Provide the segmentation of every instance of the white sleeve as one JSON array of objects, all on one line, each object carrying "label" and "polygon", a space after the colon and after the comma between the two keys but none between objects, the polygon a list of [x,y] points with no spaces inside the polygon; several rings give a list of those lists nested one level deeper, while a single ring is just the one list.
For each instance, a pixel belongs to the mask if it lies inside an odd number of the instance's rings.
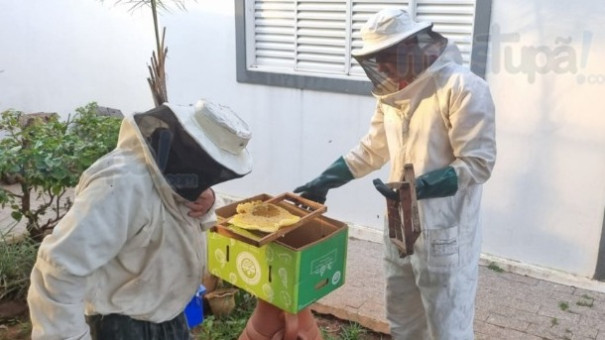
[{"label": "white sleeve", "polygon": [[80,189],[71,208],[49,236],[44,239],[40,246],[36,262],[32,271],[28,299],[32,324],[32,339],[90,339],[89,328],[85,321],[84,312],[84,301],[87,277],[96,269],[102,266],[114,258],[132,234],[146,222],[137,216],[145,216],[139,212],[145,209],[145,205],[141,203],[141,197],[146,197],[137,187],[145,187],[133,183],[140,179],[118,176],[96,176],[95,180],[79,185]]},{"label": "white sleeve", "polygon": [[28,300],[32,325],[32,340],[85,339],[91,339],[88,325],[86,324],[84,316],[83,298],[85,290],[85,278],[72,275],[55,267],[39,257],[31,273],[31,284],[29,289]]},{"label": "white sleeve", "polygon": [[378,101],[372,118],[368,133],[361,139],[359,144],[342,157],[345,161],[355,178],[359,178],[364,176],[371,172],[379,169],[389,161],[389,151],[384,128],[384,115],[380,107],[380,103]]},{"label": "white sleeve", "polygon": [[459,186],[463,187],[468,185],[484,183],[490,176],[496,159],[495,122],[495,109],[488,86],[481,78],[465,79],[466,84],[458,84],[462,87],[450,100],[450,114],[449,119],[451,126],[449,137],[456,159],[452,164],[458,176]]}]

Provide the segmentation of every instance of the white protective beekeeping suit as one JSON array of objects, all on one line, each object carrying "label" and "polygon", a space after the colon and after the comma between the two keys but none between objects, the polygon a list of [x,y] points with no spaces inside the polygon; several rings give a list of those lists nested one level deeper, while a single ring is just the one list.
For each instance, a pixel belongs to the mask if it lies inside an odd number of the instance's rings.
[{"label": "white protective beekeeping suit", "polygon": [[448,43],[437,49],[436,60],[412,81],[399,89],[398,85],[384,85],[387,77],[371,66],[376,53],[389,48],[406,39],[416,36],[421,49],[425,51],[433,47],[420,45],[426,39],[420,35],[430,31],[431,23],[412,21],[405,11],[398,10],[384,10],[371,18],[361,31],[365,46],[354,55],[375,85],[374,93],[377,103],[369,131],[359,144],[343,157],[353,176],[358,178],[380,168],[390,160],[390,182],[400,181],[405,163],[412,163],[417,175],[451,166],[457,175],[458,189],[453,196],[419,200],[419,205],[422,233],[415,245],[413,255],[400,259],[397,248],[390,241],[385,227],[385,261],[387,317],[390,323],[392,338],[413,340],[426,339],[455,340],[473,338],[473,321],[481,238],[480,221],[480,206],[482,185],[490,176],[496,158],[494,107],[487,83],[462,65],[459,51],[454,44]]},{"label": "white protective beekeeping suit", "polygon": [[99,159],[83,173],[76,189],[76,196],[73,206],[49,236],[45,238],[40,246],[36,263],[32,271],[28,300],[33,329],[31,339],[61,339],[86,340],[92,338],[84,315],[122,314],[140,321],[161,323],[181,315],[186,305],[199,286],[206,261],[205,236],[201,233],[216,222],[213,206],[201,219],[190,217],[185,203],[193,200],[211,185],[244,176],[251,171],[252,159],[245,148],[250,135],[247,125],[227,108],[207,101],[199,101],[195,106],[163,105],[147,112],[126,117],[122,124],[116,149]]}]

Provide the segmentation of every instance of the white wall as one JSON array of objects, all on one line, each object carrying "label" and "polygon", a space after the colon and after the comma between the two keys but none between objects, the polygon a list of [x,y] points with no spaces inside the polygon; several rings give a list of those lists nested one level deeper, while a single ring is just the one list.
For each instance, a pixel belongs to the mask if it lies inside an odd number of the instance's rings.
[{"label": "white wall", "polygon": [[27,112],[58,112],[64,115],[74,113],[74,109],[95,100],[101,105],[130,111],[150,106],[153,102],[147,83],[147,65],[154,47],[151,18],[141,11],[129,13],[126,6],[111,6],[98,0],[32,0],[22,1],[0,0],[0,40],[2,47],[0,54],[0,109],[12,108]]},{"label": "white wall", "polygon": [[[598,0],[585,1],[571,6],[565,1],[494,0],[492,24],[509,40],[508,33],[518,33],[518,42],[502,41],[499,46],[492,44],[488,78],[497,107],[498,161],[492,178],[484,188],[484,252],[530,264],[561,270],[586,277],[594,275],[605,202],[605,110],[599,100],[605,93],[605,79],[600,84],[578,83],[578,75],[604,75],[605,37],[597,28],[605,12]],[[229,105],[250,124],[253,134],[249,148],[255,159],[255,168],[250,176],[220,185],[218,190],[240,197],[262,193],[279,194],[309,181],[340,155],[350,149],[366,131],[374,104],[372,97],[317,92],[237,83],[235,71],[235,30],[233,1],[200,1],[188,5],[188,10],[162,14],[162,23],[167,26],[168,62],[168,95],[171,102],[190,103],[204,97]],[[44,0],[14,1],[0,0],[0,40],[6,53],[0,53],[0,110],[10,107],[26,111],[69,111],[92,100],[127,112],[147,110],[153,105],[146,82],[148,60],[154,45],[150,20],[143,10],[130,15],[125,7],[102,4],[94,0],[56,0],[49,4]],[[330,192],[327,203],[329,216],[381,231],[384,203],[370,182],[375,177],[387,178],[387,168]],[[522,53],[540,47],[541,57],[555,56],[558,62],[564,57],[551,51],[562,45],[571,47],[576,55],[577,73],[571,73],[568,66],[558,64],[559,72],[533,73],[537,69],[528,58],[520,72],[507,66],[505,53],[512,53],[513,66],[517,64]],[[593,34],[585,62],[581,60],[583,31]],[[557,44],[557,37],[572,41]]]},{"label": "white wall", "polygon": [[[497,121],[498,161],[492,178],[485,188],[484,203],[485,216],[484,251],[498,256],[587,276],[594,275],[602,229],[605,204],[605,106],[601,105],[605,94],[605,34],[602,29],[602,19],[605,15],[605,6],[599,1],[570,2],[561,0],[549,1],[496,0],[493,5],[491,54],[487,77],[497,106]],[[499,27],[499,34],[493,29]]]}]

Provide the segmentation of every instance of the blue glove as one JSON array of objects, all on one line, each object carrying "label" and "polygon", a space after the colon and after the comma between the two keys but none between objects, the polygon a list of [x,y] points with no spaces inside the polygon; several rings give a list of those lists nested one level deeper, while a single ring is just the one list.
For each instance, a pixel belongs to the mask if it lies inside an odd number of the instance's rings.
[{"label": "blue glove", "polygon": [[340,187],[354,178],[343,157],[339,157],[336,161],[329,166],[320,176],[305,184],[294,189],[294,193],[301,193],[302,197],[322,204],[326,201],[326,197],[329,189]]},{"label": "blue glove", "polygon": [[458,186],[458,180],[457,175],[453,167],[447,165],[447,167],[431,171],[416,178],[416,193],[417,199],[431,198],[452,196],[457,192]]}]

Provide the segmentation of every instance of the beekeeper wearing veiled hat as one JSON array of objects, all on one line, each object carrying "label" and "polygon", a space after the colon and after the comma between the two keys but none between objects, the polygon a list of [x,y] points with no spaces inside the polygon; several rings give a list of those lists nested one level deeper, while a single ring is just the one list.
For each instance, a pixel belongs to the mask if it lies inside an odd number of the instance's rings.
[{"label": "beekeeper wearing veiled hat", "polygon": [[390,161],[390,182],[401,181],[405,163],[411,163],[419,176],[416,180],[418,202],[422,233],[415,244],[413,255],[400,258],[398,250],[390,241],[388,229],[385,229],[385,262],[387,316],[394,339],[432,339],[449,340],[473,338],[473,321],[481,238],[480,223],[480,205],[482,185],[490,176],[496,156],[494,105],[486,82],[461,65],[461,56],[457,47],[432,29],[431,22],[416,22],[403,10],[385,9],[372,16],[361,29],[363,48],[352,53],[374,85],[373,94],[378,100],[369,131],[356,147],[338,159],[318,177],[295,190],[303,196],[324,203],[328,191],[380,168]]},{"label": "beekeeper wearing veiled hat", "polygon": [[50,235],[43,240],[32,273],[28,300],[33,329],[32,339],[84,339],[189,340],[189,331],[183,311],[199,287],[205,266],[206,248],[203,232],[215,222],[214,206],[215,200],[212,185],[244,176],[252,170],[252,160],[246,148],[251,135],[246,123],[227,107],[203,100],[189,106],[166,104],[146,112],[126,117],[122,124],[116,149],[99,159],[83,173],[76,189],[74,204]]}]

